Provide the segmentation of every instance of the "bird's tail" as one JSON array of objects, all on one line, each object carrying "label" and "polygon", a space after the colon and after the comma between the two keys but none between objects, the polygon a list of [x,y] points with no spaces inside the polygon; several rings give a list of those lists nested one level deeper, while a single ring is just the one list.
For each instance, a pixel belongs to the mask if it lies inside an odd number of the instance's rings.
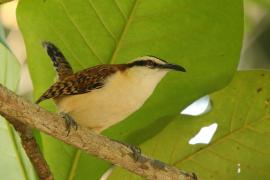
[{"label": "bird's tail", "polygon": [[45,40],[42,44],[45,49],[46,49],[47,53],[50,57],[57,72],[59,80],[63,79],[68,76],[74,73],[70,65],[64,56],[61,52],[55,45],[50,42],[46,41]]}]

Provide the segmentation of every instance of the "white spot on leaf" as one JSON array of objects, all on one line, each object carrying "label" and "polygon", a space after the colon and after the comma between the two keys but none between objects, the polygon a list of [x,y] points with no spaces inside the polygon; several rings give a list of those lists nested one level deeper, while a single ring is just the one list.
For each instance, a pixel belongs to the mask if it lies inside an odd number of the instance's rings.
[{"label": "white spot on leaf", "polygon": [[193,145],[198,144],[209,144],[209,143],[211,140],[217,129],[218,125],[219,124],[215,123],[211,125],[206,127],[201,128],[201,129],[194,137],[190,139],[189,144]]},{"label": "white spot on leaf", "polygon": [[239,164],[238,162],[237,167],[237,174],[240,174],[241,172],[240,162]]},{"label": "white spot on leaf", "polygon": [[183,110],[180,114],[186,115],[197,116],[205,113],[210,111],[211,107],[210,99],[209,96],[205,96],[197,100]]}]

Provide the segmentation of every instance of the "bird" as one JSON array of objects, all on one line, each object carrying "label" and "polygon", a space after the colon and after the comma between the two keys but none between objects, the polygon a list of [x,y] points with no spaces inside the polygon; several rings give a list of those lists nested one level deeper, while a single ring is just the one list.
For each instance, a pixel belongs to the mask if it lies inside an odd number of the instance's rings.
[{"label": "bird", "polygon": [[86,127],[95,132],[99,133],[117,123],[125,119],[142,107],[145,102],[151,95],[159,83],[167,73],[171,71],[186,72],[185,68],[179,65],[170,63],[160,58],[148,55],[138,57],[127,63],[119,64],[103,64],[88,68],[74,73],[72,68],[63,54],[54,44],[48,41],[44,41],[42,44],[50,57],[58,76],[58,78],[55,83],[50,86],[36,101],[37,104],[48,99],[53,99],[62,115],[66,121],[67,129],[70,129],[70,126],[76,126],[78,125]]}]

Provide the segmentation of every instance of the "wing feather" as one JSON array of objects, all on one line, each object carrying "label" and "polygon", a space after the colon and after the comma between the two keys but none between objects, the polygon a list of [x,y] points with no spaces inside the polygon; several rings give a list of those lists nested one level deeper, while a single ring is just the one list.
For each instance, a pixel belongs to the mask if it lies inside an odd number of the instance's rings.
[{"label": "wing feather", "polygon": [[57,98],[70,95],[73,95],[86,93],[92,91],[96,89],[102,88],[107,77],[117,71],[117,67],[116,67],[112,65],[100,65],[81,71],[69,76],[62,80],[60,80],[55,83],[45,92],[43,94],[36,102],[37,104],[47,99],[53,98]]}]

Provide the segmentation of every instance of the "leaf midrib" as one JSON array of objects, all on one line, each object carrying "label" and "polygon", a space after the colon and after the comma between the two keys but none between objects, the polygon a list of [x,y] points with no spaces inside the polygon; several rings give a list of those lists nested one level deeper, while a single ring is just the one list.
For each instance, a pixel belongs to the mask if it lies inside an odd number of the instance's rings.
[{"label": "leaf midrib", "polygon": [[81,154],[81,151],[80,150],[76,150],[73,160],[71,168],[69,172],[70,172],[67,179],[70,180],[74,179],[74,175],[75,176],[78,164]]},{"label": "leaf midrib", "polygon": [[113,52],[112,53],[111,57],[109,61],[110,64],[114,63],[114,62],[116,58],[116,56],[119,50],[124,37],[133,18],[134,13],[137,6],[139,0],[135,0],[132,6],[131,11],[123,28],[119,39]]}]

